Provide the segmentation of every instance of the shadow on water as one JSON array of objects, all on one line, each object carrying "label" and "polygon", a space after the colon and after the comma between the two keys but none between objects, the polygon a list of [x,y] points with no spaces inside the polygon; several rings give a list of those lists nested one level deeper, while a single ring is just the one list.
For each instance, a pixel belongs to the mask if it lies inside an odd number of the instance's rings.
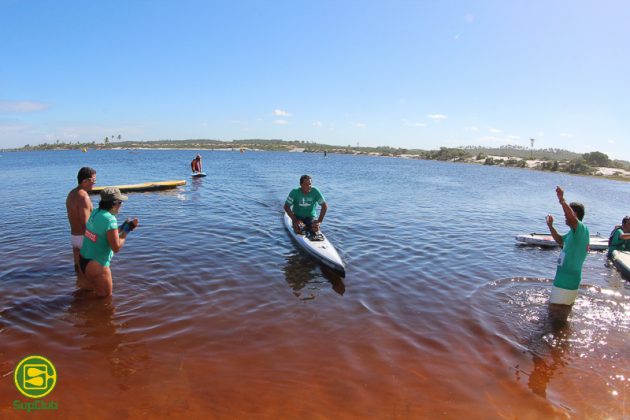
[{"label": "shadow on water", "polygon": [[340,295],[345,294],[345,287],[344,278],[338,273],[331,269],[316,262],[310,257],[300,254],[294,254],[287,257],[287,263],[283,269],[286,281],[292,289],[295,296],[303,300],[307,300],[314,299],[322,284],[326,282],[330,283],[334,291]]}]

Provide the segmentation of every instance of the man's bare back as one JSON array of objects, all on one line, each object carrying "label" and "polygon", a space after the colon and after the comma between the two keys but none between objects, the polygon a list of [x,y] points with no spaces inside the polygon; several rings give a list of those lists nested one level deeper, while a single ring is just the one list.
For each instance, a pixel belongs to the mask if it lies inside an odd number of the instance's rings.
[{"label": "man's bare back", "polygon": [[71,236],[70,240],[72,247],[74,264],[74,268],[77,276],[77,286],[81,289],[92,289],[92,285],[88,282],[85,276],[80,269],[79,265],[80,261],[80,250],[82,246],[84,236],[87,222],[93,209],[92,203],[87,192],[92,190],[96,180],[96,172],[93,168],[87,167],[82,167],[79,171],[77,175],[78,186],[71,190],[68,195],[66,201],[67,216],[71,229]]},{"label": "man's bare back", "polygon": [[71,229],[71,235],[84,235],[87,221],[93,209],[92,203],[86,190],[84,190],[79,186],[69,192],[66,202],[67,214]]}]

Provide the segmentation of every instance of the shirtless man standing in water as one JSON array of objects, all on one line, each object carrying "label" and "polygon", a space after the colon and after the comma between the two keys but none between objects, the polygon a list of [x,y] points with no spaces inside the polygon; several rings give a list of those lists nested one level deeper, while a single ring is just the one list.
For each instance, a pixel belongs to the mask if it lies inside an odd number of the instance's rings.
[{"label": "shirtless man standing in water", "polygon": [[71,229],[71,240],[73,251],[75,271],[77,275],[77,287],[81,289],[91,289],[84,275],[79,268],[79,262],[80,250],[83,242],[87,221],[93,209],[92,203],[87,192],[92,190],[96,180],[96,171],[89,167],[84,167],[79,170],[77,177],[78,181],[78,186],[71,190],[68,195],[66,202],[67,214]]}]

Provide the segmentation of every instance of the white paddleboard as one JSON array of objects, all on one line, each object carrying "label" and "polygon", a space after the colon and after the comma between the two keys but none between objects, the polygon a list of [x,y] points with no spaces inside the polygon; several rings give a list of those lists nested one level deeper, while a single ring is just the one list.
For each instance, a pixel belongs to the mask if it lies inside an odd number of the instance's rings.
[{"label": "white paddleboard", "polygon": [[624,278],[630,280],[630,252],[626,251],[620,251],[614,250],[611,257],[613,262]]},{"label": "white paddleboard", "polygon": [[325,239],[321,241],[312,241],[302,234],[296,234],[293,229],[292,225],[292,221],[288,215],[284,211],[284,221],[285,227],[294,240],[306,251],[318,260],[327,266],[339,272],[345,276],[345,265],[335,248],[321,231],[320,232]]},{"label": "white paddleboard", "polygon": [[192,177],[205,177],[208,175],[204,172],[194,172],[196,173],[192,173]]},{"label": "white paddleboard", "polygon": [[[529,234],[516,235],[515,238],[518,245],[531,245],[545,247],[558,247],[559,245],[550,234],[544,234],[533,233]],[[590,238],[589,246],[591,250],[608,250],[608,239],[598,235],[591,235]]]}]

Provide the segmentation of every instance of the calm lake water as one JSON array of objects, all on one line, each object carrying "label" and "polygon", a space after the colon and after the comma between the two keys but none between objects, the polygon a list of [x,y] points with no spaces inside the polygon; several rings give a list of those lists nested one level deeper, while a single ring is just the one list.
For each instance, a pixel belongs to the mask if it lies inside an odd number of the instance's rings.
[{"label": "calm lake water", "polygon": [[[553,332],[546,321],[546,306],[558,251],[515,246],[514,235],[546,230],[545,214],[554,214],[559,232],[567,232],[554,190],[556,185],[564,186],[568,200],[584,202],[589,230],[606,235],[630,210],[630,183],[516,169],[388,158],[293,153],[202,151],[207,179],[190,179],[189,163],[197,151],[120,151],[1,153],[0,262],[0,417],[23,418],[11,405],[20,397],[13,382],[13,368],[26,356],[38,353],[54,362],[59,377],[55,390],[43,400],[57,402],[64,417],[351,418],[622,418],[630,415],[630,286],[606,260],[604,252],[588,254],[580,294],[565,329]],[[100,300],[76,293],[65,201],[81,165],[96,168],[99,186],[185,178],[188,185],[168,192],[130,194],[118,220],[137,215],[141,223],[112,263],[114,290],[112,299]],[[327,270],[299,250],[284,229],[281,218],[283,201],[303,173],[311,174],[330,206],[323,228],[348,265],[345,279]]]}]

